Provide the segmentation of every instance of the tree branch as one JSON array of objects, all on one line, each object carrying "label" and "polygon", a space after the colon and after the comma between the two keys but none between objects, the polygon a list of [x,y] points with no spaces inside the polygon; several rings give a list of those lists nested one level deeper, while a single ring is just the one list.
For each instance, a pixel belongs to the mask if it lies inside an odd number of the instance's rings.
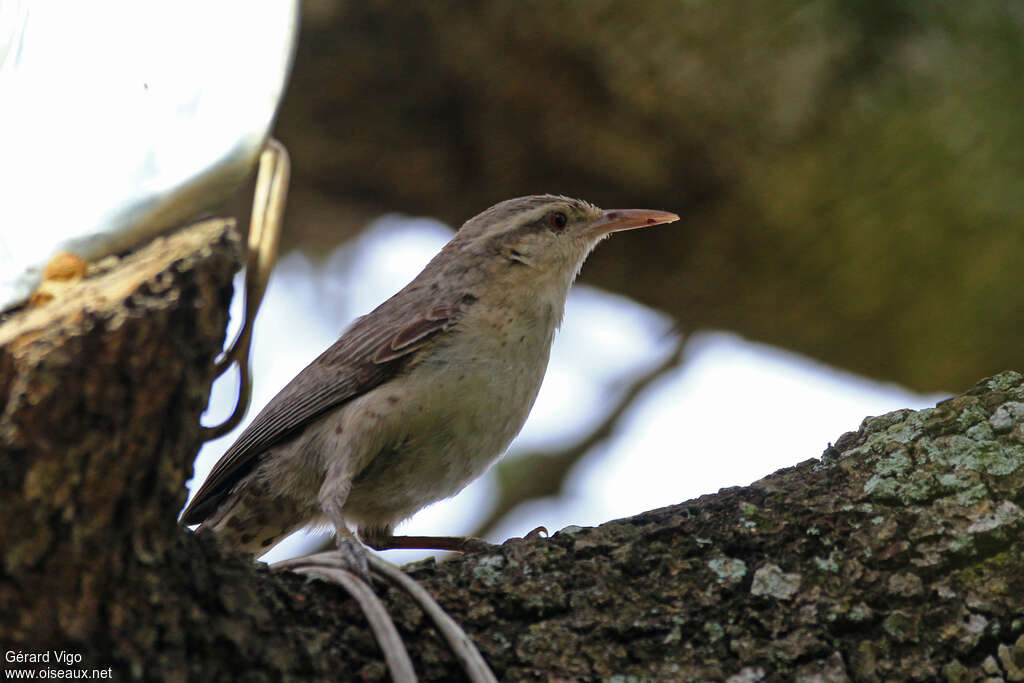
[{"label": "tree branch", "polygon": [[[548,539],[509,542],[497,551],[411,565],[408,570],[471,635],[499,679],[640,677],[664,680],[741,679],[980,680],[986,675],[1021,681],[1024,665],[1024,375],[1007,371],[930,410],[904,410],[865,420],[858,431],[843,435],[821,460],[808,460],[759,482],[589,529],[570,527]],[[83,667],[113,667],[117,676],[174,680],[303,679],[379,680],[386,674],[356,603],[335,586],[277,574],[176,525],[217,352],[223,340],[231,277],[239,262],[237,241],[223,220],[201,224],[131,255],[44,309],[15,313],[0,328],[0,482],[5,492],[0,538],[0,641],[7,651],[32,653],[60,647],[83,656]],[[428,620],[398,588],[380,588],[422,680],[451,680],[460,667]]]}]

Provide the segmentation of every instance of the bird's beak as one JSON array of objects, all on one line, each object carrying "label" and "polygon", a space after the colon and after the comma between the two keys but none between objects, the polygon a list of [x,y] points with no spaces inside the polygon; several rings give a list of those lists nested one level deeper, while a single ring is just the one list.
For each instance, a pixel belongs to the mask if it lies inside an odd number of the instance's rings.
[{"label": "bird's beak", "polygon": [[588,228],[588,232],[598,235],[604,235],[620,231],[629,230],[673,222],[679,220],[679,216],[673,213],[655,210],[637,209],[615,209],[603,211],[603,216],[594,221]]}]

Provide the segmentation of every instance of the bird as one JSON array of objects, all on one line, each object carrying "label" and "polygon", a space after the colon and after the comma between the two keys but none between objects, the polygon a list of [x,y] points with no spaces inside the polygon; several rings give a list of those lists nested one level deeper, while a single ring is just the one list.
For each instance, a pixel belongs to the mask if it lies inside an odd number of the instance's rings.
[{"label": "bird", "polygon": [[395,536],[395,526],[429,504],[456,494],[502,455],[523,426],[538,394],[572,283],[594,247],[611,233],[678,221],[676,213],[643,209],[603,210],[586,201],[544,193],[501,201],[468,221],[412,281],[370,313],[359,318],[265,406],[218,461],[181,516],[181,523],[209,529],[229,546],[258,557],[294,531],[307,526],[333,526],[338,549],[365,575],[364,549],[417,548],[466,551],[487,543],[470,537]]}]

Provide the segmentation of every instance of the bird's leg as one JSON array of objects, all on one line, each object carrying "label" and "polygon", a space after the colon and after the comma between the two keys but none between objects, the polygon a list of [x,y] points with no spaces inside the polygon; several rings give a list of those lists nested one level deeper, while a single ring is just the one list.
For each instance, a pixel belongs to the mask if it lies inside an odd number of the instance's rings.
[{"label": "bird's leg", "polygon": [[348,570],[354,572],[367,583],[369,583],[369,568],[367,558],[367,550],[349,529],[340,510],[341,506],[333,502],[328,502],[324,507],[335,529],[335,539],[339,560]]},{"label": "bird's leg", "polygon": [[498,547],[477,537],[447,536],[395,536],[390,527],[359,527],[359,536],[366,545],[376,550],[405,549],[439,550],[461,552],[474,552],[492,550]]},{"label": "bird's leg", "polygon": [[[319,553],[307,557],[315,557],[319,560],[311,565],[311,571],[318,567],[323,567],[328,555],[334,557],[334,567],[353,573],[366,583],[370,584],[370,574],[367,558],[367,549],[349,529],[341,512],[341,506],[330,501],[323,504],[323,508],[335,529],[335,535],[336,551]],[[302,557],[287,561],[288,565],[280,568],[304,572],[301,563],[305,558]],[[277,563],[275,567],[285,563]]]},{"label": "bird's leg", "polygon": [[[460,552],[475,552],[492,551],[499,547],[480,538],[468,536],[395,536],[390,527],[360,527],[358,532],[361,540],[368,546],[376,550],[407,549],[438,550]],[[530,540],[548,535],[546,528],[542,526],[530,531],[523,539]]]}]

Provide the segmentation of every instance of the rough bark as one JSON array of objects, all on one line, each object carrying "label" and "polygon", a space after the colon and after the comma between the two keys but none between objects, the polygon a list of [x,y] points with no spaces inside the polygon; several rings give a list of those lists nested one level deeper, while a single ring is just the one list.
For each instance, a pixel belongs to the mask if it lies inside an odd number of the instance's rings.
[{"label": "rough bark", "polygon": [[[1024,680],[1024,375],[1007,371],[928,411],[900,411],[866,420],[823,455],[754,483],[595,528],[566,528],[549,539],[509,542],[496,551],[408,568],[472,635],[500,679],[615,680],[887,680]],[[212,359],[222,344],[232,271],[238,266],[237,239],[220,221],[160,241],[43,309],[15,314],[0,327],[0,477],[5,493],[0,534],[0,643],[6,651],[35,652],[61,647],[83,655],[82,667],[112,667],[117,677],[171,680],[378,680],[386,676],[379,654],[353,602],[336,586],[275,574],[175,525],[198,440],[198,422],[211,381]],[[457,667],[426,620],[395,590],[381,588],[424,680],[457,680]],[[725,438],[716,457],[729,457]]]}]

